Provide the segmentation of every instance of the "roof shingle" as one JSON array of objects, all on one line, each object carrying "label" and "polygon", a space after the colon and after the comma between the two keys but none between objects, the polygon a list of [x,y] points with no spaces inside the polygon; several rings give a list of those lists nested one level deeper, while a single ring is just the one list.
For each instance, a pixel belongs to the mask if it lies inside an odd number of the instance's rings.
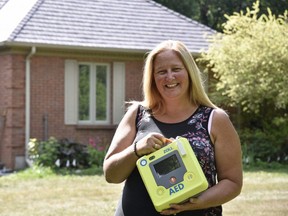
[{"label": "roof shingle", "polygon": [[78,46],[108,49],[114,49],[149,50],[163,40],[170,39],[181,40],[187,45],[191,52],[199,52],[203,49],[207,49],[209,43],[205,38],[205,34],[215,34],[214,30],[199,23],[183,16],[151,0],[82,0],[38,0],[34,6],[9,37],[6,41],[13,42],[68,46]]}]

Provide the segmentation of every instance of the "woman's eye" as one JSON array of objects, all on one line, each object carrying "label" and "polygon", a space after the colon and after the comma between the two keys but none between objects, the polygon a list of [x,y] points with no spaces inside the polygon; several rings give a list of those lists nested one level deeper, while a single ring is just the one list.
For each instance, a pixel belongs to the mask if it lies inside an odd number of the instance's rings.
[{"label": "woman's eye", "polygon": [[182,70],[182,68],[178,67],[177,68],[173,68],[174,73],[175,72],[178,72]]},{"label": "woman's eye", "polygon": [[159,75],[163,75],[167,72],[164,70],[160,70],[162,71],[158,71],[155,73]]}]

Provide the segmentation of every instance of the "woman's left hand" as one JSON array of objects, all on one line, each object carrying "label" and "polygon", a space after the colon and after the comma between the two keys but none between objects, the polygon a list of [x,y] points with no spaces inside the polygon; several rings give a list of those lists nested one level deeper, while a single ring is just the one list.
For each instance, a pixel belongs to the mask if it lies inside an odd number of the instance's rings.
[{"label": "woman's left hand", "polygon": [[193,210],[200,209],[204,208],[202,204],[201,199],[195,198],[190,198],[189,201],[186,202],[182,204],[171,204],[170,206],[171,208],[164,210],[160,213],[163,215],[174,215],[183,211]]}]

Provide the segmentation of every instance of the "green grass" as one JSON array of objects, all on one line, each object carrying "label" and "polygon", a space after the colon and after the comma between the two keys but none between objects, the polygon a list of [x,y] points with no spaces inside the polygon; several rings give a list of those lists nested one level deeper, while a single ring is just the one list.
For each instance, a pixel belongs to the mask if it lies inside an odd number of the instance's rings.
[{"label": "green grass", "polygon": [[[113,216],[122,188],[123,184],[116,185],[106,183],[102,175],[91,175],[91,172],[76,175],[67,172],[55,173],[49,169],[36,169],[30,169],[11,175],[0,177],[0,216],[53,216],[57,215],[82,216],[96,216]],[[248,215],[259,216],[273,215],[280,216],[288,215],[288,174],[285,168],[280,170],[250,171],[244,171],[244,185],[241,195],[232,201],[223,206],[225,216],[246,216]]]},{"label": "green grass", "polygon": [[244,174],[244,183],[243,187],[242,192],[239,196],[230,202],[223,205],[224,211],[224,215],[243,216],[249,215],[258,216],[284,216],[288,215],[288,173],[284,171],[276,172],[278,171],[261,171],[247,172],[247,170]]},{"label": "green grass", "polygon": [[106,183],[102,175],[93,175],[58,175],[47,169],[38,169],[36,170],[29,170],[17,174],[13,174],[8,176],[0,177],[0,215],[9,216],[56,216],[60,215],[79,216],[90,216],[113,215],[121,191],[122,185],[115,185]]}]

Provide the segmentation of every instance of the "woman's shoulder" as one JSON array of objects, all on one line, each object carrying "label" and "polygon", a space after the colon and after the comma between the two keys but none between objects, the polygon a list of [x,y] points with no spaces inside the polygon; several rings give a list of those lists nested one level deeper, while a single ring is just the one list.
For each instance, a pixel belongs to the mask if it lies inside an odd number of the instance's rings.
[{"label": "woman's shoulder", "polygon": [[138,101],[132,100],[134,101],[130,101],[126,102],[126,104],[129,110],[130,108],[135,109],[136,109],[140,107],[143,107],[144,109],[148,109],[145,105],[144,101]]},{"label": "woman's shoulder", "polygon": [[220,108],[215,108],[213,112],[214,112],[213,115],[213,122],[214,128],[218,130],[218,129],[221,130],[229,125],[230,127],[232,124],[232,123],[228,114],[224,109]]},{"label": "woman's shoulder", "polygon": [[228,118],[229,120],[229,116],[228,114],[224,109],[220,108],[216,107],[218,108],[214,108],[213,110],[214,114],[213,115],[217,118],[223,119],[227,119]]},{"label": "woman's shoulder", "polygon": [[144,102],[138,101],[131,101],[126,103],[127,107],[127,110],[126,115],[138,116],[142,113],[145,113],[150,110],[142,103]]},{"label": "woman's shoulder", "polygon": [[127,110],[129,110],[133,112],[137,111],[138,109],[138,113],[140,111],[146,111],[150,112],[151,109],[147,107],[143,101],[131,101],[126,103],[128,106]]}]

